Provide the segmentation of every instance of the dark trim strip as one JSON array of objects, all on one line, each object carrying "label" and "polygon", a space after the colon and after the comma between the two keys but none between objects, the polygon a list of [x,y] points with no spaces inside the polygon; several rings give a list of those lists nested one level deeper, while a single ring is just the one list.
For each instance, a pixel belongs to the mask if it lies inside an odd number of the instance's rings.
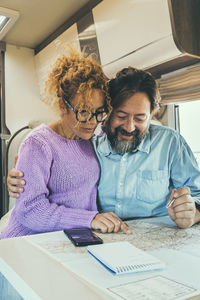
[{"label": "dark trim strip", "polygon": [[83,17],[98,4],[104,0],[91,0],[76,13],[69,19],[59,27],[43,41],[38,45],[35,48],[35,55],[38,53],[50,43],[54,40],[61,34],[65,31],[71,26]]},{"label": "dark trim strip", "polygon": [[199,63],[200,63],[200,59],[195,58],[190,56],[184,55],[183,56],[173,59],[164,63],[162,63],[153,67],[145,69],[148,71],[153,75],[155,79],[157,79],[161,77],[161,75],[177,70],[194,64]]},{"label": "dark trim strip", "polygon": [[4,41],[0,41],[0,52],[5,52],[6,50],[6,43]]},{"label": "dark trim strip", "polygon": [[8,195],[6,182],[7,172],[6,150],[7,145],[6,140],[8,140],[10,136],[10,132],[6,125],[5,102],[5,59],[6,43],[1,41],[0,44],[0,219],[8,210]]}]

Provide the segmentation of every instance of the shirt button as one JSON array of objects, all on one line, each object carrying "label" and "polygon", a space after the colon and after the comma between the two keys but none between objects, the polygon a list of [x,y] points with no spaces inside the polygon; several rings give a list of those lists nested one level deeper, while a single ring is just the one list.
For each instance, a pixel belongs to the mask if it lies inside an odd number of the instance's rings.
[{"label": "shirt button", "polygon": [[123,184],[123,182],[120,182],[119,185],[122,186]]},{"label": "shirt button", "polygon": [[122,206],[119,204],[116,206],[119,208]]}]

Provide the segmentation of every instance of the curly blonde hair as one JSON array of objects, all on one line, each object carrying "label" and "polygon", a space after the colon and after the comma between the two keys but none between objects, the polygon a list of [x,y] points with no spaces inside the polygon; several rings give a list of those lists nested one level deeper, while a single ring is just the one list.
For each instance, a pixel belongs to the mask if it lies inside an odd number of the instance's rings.
[{"label": "curly blonde hair", "polygon": [[76,94],[79,94],[78,110],[80,111],[84,109],[91,112],[93,99],[92,98],[92,89],[99,89],[103,92],[108,112],[108,116],[112,109],[110,103],[110,97],[108,93],[108,81],[100,65],[96,61],[89,57],[85,57],[83,53],[80,53],[70,48],[70,55],[68,56],[63,55],[57,59],[53,68],[49,75],[47,80],[45,84],[45,89],[47,93],[51,96],[51,100],[53,105],[58,104],[58,99],[65,97],[70,103],[70,99],[73,99]]}]

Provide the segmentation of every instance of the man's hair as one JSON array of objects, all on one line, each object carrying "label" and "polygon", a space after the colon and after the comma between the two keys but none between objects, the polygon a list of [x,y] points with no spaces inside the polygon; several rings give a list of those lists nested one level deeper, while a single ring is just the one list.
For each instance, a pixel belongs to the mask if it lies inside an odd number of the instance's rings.
[{"label": "man's hair", "polygon": [[123,102],[125,100],[133,95],[138,92],[146,93],[149,98],[151,106],[151,112],[158,106],[159,98],[159,94],[156,82],[150,73],[143,70],[140,70],[132,67],[128,67],[123,69],[117,73],[115,78],[109,81],[109,92],[111,99],[111,106],[115,109],[119,107]]}]

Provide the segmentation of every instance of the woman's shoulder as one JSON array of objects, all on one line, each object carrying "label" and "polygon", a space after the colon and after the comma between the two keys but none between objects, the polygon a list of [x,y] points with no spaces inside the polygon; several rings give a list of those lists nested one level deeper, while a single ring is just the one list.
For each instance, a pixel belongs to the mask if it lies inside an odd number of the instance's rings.
[{"label": "woman's shoulder", "polygon": [[41,124],[33,129],[27,136],[25,140],[34,139],[35,139],[42,142],[48,141],[48,140],[53,138],[56,134],[49,126],[45,124]]},{"label": "woman's shoulder", "polygon": [[24,140],[21,146],[29,145],[33,147],[49,147],[50,143],[50,142],[52,139],[53,133],[51,129],[45,124],[41,124],[33,129],[27,136]]},{"label": "woman's shoulder", "polygon": [[30,164],[30,160],[32,164],[37,163],[37,165],[42,165],[47,163],[51,163],[53,157],[53,153],[52,148],[50,141],[50,137],[47,137],[48,133],[48,126],[43,124],[33,129],[25,139],[20,146],[18,151],[19,155],[19,163],[20,165],[22,160],[23,161],[25,162],[21,164]]}]

